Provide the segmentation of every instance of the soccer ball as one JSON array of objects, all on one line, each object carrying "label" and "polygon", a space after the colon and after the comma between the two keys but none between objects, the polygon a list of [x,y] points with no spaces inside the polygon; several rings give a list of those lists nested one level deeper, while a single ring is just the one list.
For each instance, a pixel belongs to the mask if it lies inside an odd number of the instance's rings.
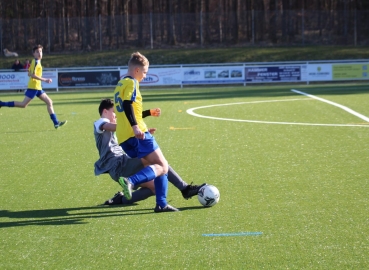
[{"label": "soccer ball", "polygon": [[211,185],[206,185],[202,187],[201,187],[198,193],[198,199],[201,204],[206,207],[209,207],[214,205],[218,203],[220,198],[220,193],[218,189],[215,186]]}]

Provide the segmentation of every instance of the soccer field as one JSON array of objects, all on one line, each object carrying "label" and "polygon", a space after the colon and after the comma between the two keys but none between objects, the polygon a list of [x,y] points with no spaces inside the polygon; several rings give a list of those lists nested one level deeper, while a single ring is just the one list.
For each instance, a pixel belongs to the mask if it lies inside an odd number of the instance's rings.
[{"label": "soccer field", "polygon": [[[200,184],[204,182],[214,185],[220,190],[220,202],[211,208],[201,207],[196,197],[184,201],[180,192],[169,185],[168,202],[181,210],[176,213],[154,213],[155,197],[135,205],[120,207],[105,207],[100,205],[121,188],[108,175],[94,177],[93,166],[98,157],[93,134],[93,122],[99,118],[98,107],[101,98],[112,98],[113,89],[72,92],[49,92],[59,119],[69,121],[65,127],[55,131],[44,104],[39,100],[34,100],[27,109],[0,108],[0,269],[261,269],[369,269],[369,168],[369,86],[362,84],[328,84],[324,85],[295,85],[195,88],[156,90],[142,89],[144,109],[161,107],[162,116],[145,118],[147,125],[158,129],[155,136],[170,165],[189,183]],[[22,94],[0,92],[0,100],[22,100]]]}]

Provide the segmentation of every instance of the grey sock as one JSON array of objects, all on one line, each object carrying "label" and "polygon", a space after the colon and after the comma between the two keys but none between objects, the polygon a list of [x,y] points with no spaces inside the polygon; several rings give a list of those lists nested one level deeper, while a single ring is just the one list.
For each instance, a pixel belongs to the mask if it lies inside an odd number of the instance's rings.
[{"label": "grey sock", "polygon": [[180,190],[186,189],[185,188],[189,185],[184,181],[183,181],[181,177],[175,172],[173,168],[169,165],[168,174],[168,181],[174,185],[174,186]]},{"label": "grey sock", "polygon": [[144,200],[154,195],[154,193],[148,188],[147,188],[143,187],[145,188],[140,188],[132,193],[132,198],[129,200],[128,200],[124,197],[122,197],[122,204],[132,204],[139,201]]}]

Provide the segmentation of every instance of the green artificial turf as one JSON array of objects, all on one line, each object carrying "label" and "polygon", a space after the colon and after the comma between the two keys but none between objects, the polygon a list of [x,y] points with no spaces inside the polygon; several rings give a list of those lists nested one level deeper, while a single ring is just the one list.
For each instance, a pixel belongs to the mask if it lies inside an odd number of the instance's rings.
[{"label": "green artificial turf", "polygon": [[[156,90],[142,89],[144,109],[159,107],[163,110],[160,118],[144,118],[147,125],[158,129],[155,136],[162,150],[172,167],[188,182],[214,184],[220,191],[220,202],[211,208],[202,208],[196,197],[185,201],[173,185],[169,185],[168,202],[180,209],[178,213],[154,214],[155,197],[132,206],[118,207],[104,207],[99,205],[121,188],[107,175],[94,177],[93,166],[98,154],[94,144],[93,121],[99,118],[97,109],[101,98],[112,97],[112,90],[49,93],[60,121],[67,118],[69,124],[56,131],[42,102],[36,99],[25,109],[0,108],[0,115],[0,269],[271,269],[367,269],[369,248],[368,198],[369,184],[369,123],[335,106],[290,91],[296,89],[345,106],[369,118],[369,86],[362,84],[321,85],[296,85],[196,88]],[[0,100],[22,100],[22,94],[0,93]],[[221,104],[225,105],[192,110],[199,115],[218,119],[196,117],[187,113],[188,109]],[[312,125],[299,125],[295,123],[324,124],[320,126]],[[362,126],[328,126],[333,125],[357,124]],[[274,122],[289,122],[282,125]]]}]

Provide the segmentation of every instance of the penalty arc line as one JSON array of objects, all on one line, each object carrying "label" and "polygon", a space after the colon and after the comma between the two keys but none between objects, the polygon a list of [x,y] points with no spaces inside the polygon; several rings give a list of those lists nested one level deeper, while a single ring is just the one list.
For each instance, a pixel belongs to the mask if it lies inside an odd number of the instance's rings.
[{"label": "penalty arc line", "polygon": [[273,102],[284,102],[288,101],[307,100],[311,100],[310,98],[308,99],[296,99],[274,100],[259,101],[241,102],[221,104],[216,104],[198,107],[191,108],[186,110],[186,114],[187,113],[195,117],[210,119],[215,120],[229,121],[242,122],[254,123],[271,124],[293,125],[312,126],[323,126],[328,127],[326,126],[337,127],[364,127],[368,128],[369,125],[363,124],[329,124],[309,123],[287,122],[262,121],[256,120],[235,119],[229,118],[224,118],[202,115],[194,112],[195,110],[215,107],[235,105],[248,104],[266,103]]},{"label": "penalty arc line", "polygon": [[308,97],[324,102],[331,105],[335,106],[344,110],[351,114],[352,114],[362,119],[367,122],[369,122],[369,118],[347,107],[339,104],[322,98],[306,93],[293,89],[291,89],[291,91]]}]

